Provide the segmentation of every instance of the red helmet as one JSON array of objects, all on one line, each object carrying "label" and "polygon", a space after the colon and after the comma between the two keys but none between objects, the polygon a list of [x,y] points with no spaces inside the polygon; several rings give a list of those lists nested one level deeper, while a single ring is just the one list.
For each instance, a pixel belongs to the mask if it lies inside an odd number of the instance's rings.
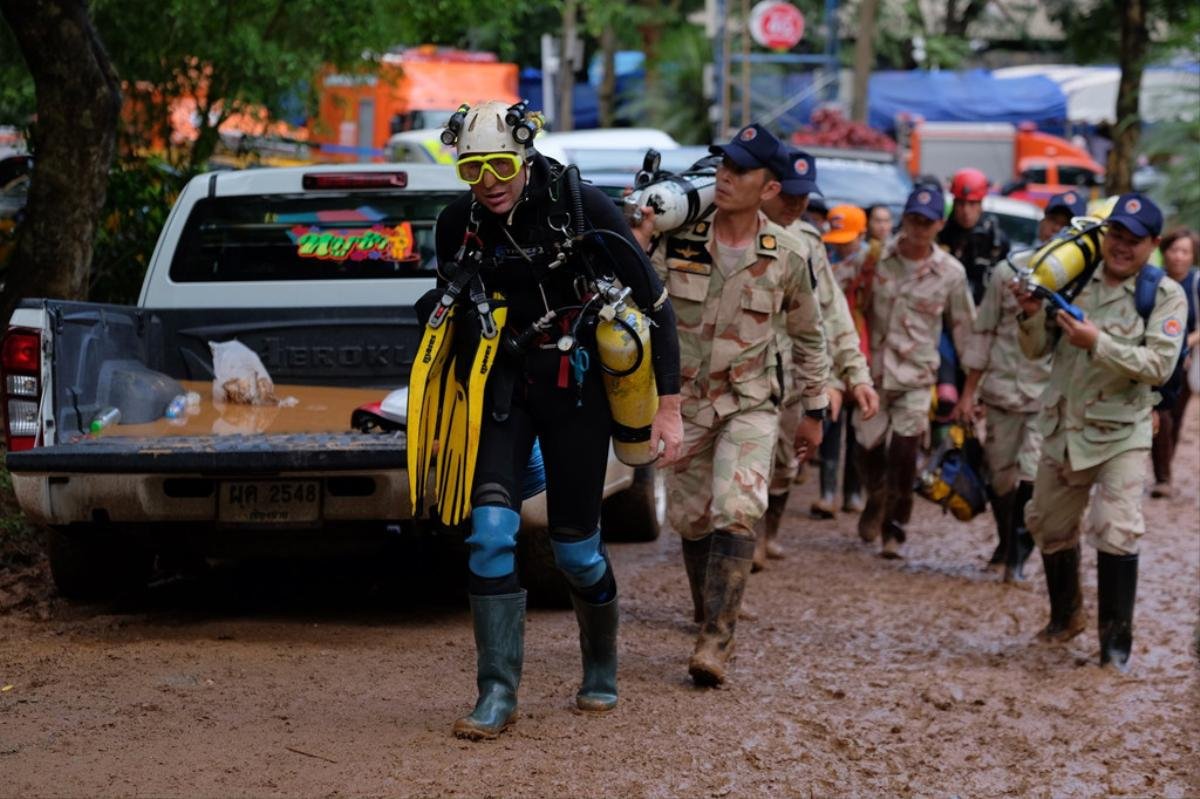
[{"label": "red helmet", "polygon": [[957,200],[980,201],[986,196],[989,186],[988,178],[982,171],[972,168],[966,168],[958,171],[953,176],[950,188],[951,195]]}]

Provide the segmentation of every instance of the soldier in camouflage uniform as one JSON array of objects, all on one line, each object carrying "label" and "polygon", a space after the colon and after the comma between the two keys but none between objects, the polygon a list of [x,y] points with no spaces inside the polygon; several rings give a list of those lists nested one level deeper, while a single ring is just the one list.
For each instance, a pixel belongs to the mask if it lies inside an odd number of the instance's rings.
[{"label": "soldier in camouflage uniform", "polygon": [[[701,630],[688,669],[698,686],[723,684],[738,612],[751,566],[755,528],[766,509],[771,462],[783,389],[784,352],[780,350],[779,326],[788,330],[787,348],[804,379],[797,388],[800,404],[814,416],[802,419],[799,434],[812,446],[819,445],[829,369],[819,309],[799,241],[760,213],[761,203],[781,189],[768,167],[780,144],[766,129],[754,124],[740,131],[730,144],[711,148],[724,159],[717,172],[714,218],[662,237],[650,259],[666,285],[676,312],[680,344],[684,438],[681,455],[668,475],[669,521],[683,539],[684,561]],[[652,230],[652,213],[636,233],[646,243]]]},{"label": "soldier in camouflage uniform", "polygon": [[[1005,582],[1023,581],[1023,566],[1034,546],[1024,514],[1031,495],[1042,441],[1037,422],[1041,396],[1050,378],[1050,353],[1036,359],[1026,359],[1017,340],[1017,315],[1020,309],[1009,287],[1016,275],[1004,262],[994,267],[978,311],[973,336],[961,360],[968,373],[955,415],[966,424],[985,411],[987,428],[984,452],[990,474],[991,504],[997,524],[998,542],[986,568],[1003,567]],[[1073,217],[1086,215],[1085,203],[1075,191],[1052,197],[1039,228],[1039,237],[1046,240]]]},{"label": "soldier in camouflage uniform", "polygon": [[911,511],[918,450],[929,423],[930,398],[939,365],[938,341],[946,323],[957,351],[965,350],[976,313],[962,264],[935,245],[935,236],[943,224],[944,200],[939,187],[921,185],[910,194],[903,213],[899,237],[889,243],[866,292],[867,325],[870,332],[871,373],[881,401],[880,413],[870,420],[857,411],[855,421],[858,440],[864,450],[862,464],[869,499],[857,527],[863,541],[873,541],[882,534],[882,557],[899,559]]},{"label": "soldier in camouflage uniform", "polygon": [[[800,150],[785,146],[772,168],[781,184],[781,193],[763,204],[763,210],[772,221],[786,228],[803,247],[803,261],[816,279],[816,288],[832,370],[828,390],[830,398],[830,418],[826,419],[821,448],[825,454],[829,437],[841,435],[841,426],[835,424],[847,387],[868,419],[878,410],[878,399],[846,299],[833,273],[820,232],[803,218],[810,194],[818,191],[815,158]],[[788,380],[782,405],[767,507],[755,552],[755,570],[765,567],[766,557],[781,558],[783,553],[776,540],[791,488],[806,453],[797,452],[796,431],[804,410],[798,394],[790,389],[793,384],[800,385],[804,379],[795,365],[788,363]],[[787,354],[787,330],[780,329],[780,350]],[[838,451],[834,449],[832,468],[836,475]]]},{"label": "soldier in camouflage uniform", "polygon": [[[1085,314],[1081,322],[1061,311],[1049,317],[1044,302],[1014,287],[1023,312],[1019,324],[1021,348],[1029,358],[1052,353],[1053,368],[1039,420],[1044,441],[1028,516],[1029,528],[1043,555],[1050,602],[1050,622],[1038,635],[1045,640],[1066,641],[1085,628],[1079,580],[1080,532],[1097,548],[1098,626],[1101,662],[1127,671],[1131,647],[1140,537],[1145,529],[1141,505],[1152,432],[1151,411],[1156,397],[1152,387],[1164,383],[1175,368],[1185,333],[1186,299],[1178,284],[1164,278],[1157,286],[1152,307],[1144,321],[1134,301],[1138,276],[1159,241],[1163,215],[1150,199],[1136,192],[1118,197],[1101,246],[1102,260],[1073,303]],[[1091,494],[1091,509],[1086,519],[1082,518]]]}]

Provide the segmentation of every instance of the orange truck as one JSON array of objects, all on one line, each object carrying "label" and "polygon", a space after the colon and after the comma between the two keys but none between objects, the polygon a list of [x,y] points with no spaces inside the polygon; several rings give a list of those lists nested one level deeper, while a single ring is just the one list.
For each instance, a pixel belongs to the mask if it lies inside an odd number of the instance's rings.
[{"label": "orange truck", "polygon": [[916,122],[908,135],[908,170],[913,177],[932,175],[946,184],[957,169],[972,167],[982,170],[996,187],[1004,187],[1003,193],[1044,207],[1051,196],[1071,188],[1082,189],[1085,194],[1098,196],[1104,182],[1104,168],[1085,151],[1058,137],[1038,131],[1029,122],[1018,126],[1007,123],[929,122]]},{"label": "orange truck", "polygon": [[424,46],[384,55],[376,72],[364,74],[325,74],[319,80],[319,117],[309,122],[310,140],[320,144],[322,152],[361,161],[386,159],[385,147],[390,136],[399,132],[440,126],[461,103],[473,104],[490,98],[512,103],[518,100],[518,65],[499,61],[494,54]]}]

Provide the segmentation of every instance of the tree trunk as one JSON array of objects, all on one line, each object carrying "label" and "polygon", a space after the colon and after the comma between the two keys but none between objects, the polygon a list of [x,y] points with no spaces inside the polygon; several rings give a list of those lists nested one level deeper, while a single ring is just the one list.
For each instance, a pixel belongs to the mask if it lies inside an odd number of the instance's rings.
[{"label": "tree trunk", "polygon": [[952,37],[965,38],[968,27],[980,16],[987,6],[987,0],[970,0],[959,14],[957,6],[957,0],[948,0],[946,9],[945,34]]},{"label": "tree trunk", "polygon": [[121,98],[118,77],[90,19],[85,0],[0,0],[0,12],[11,27],[35,84],[37,116],[31,135],[31,148],[36,160],[25,219],[20,228],[0,300],[0,314],[6,323],[19,299],[30,295],[71,299],[85,299],[94,237],[105,200],[108,172],[115,149]]},{"label": "tree trunk", "polygon": [[1121,71],[1116,108],[1117,124],[1114,129],[1114,138],[1106,174],[1106,189],[1109,196],[1131,191],[1134,158],[1140,137],[1141,125],[1139,114],[1140,89],[1147,50],[1148,30],[1145,0],[1118,0],[1114,5],[1121,22],[1118,60]]},{"label": "tree trunk", "polygon": [[615,121],[616,87],[615,62],[617,43],[615,28],[611,22],[606,24],[602,32],[600,41],[601,45],[604,74],[599,90],[599,113],[600,127],[605,128],[613,127]]},{"label": "tree trunk", "polygon": [[559,75],[559,110],[556,128],[560,131],[573,131],[573,91],[575,79],[574,64],[572,59],[574,40],[576,35],[578,0],[565,0],[564,6]]},{"label": "tree trunk", "polygon": [[875,18],[879,0],[863,0],[859,9],[857,38],[855,44],[853,94],[851,117],[854,121],[867,123],[869,77],[874,61],[874,40]]}]

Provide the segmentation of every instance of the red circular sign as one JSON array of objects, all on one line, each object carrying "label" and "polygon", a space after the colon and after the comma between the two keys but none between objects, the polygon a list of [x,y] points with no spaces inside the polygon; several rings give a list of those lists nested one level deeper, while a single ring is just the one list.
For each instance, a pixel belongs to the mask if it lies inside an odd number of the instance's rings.
[{"label": "red circular sign", "polygon": [[762,0],[752,8],[750,19],[750,31],[753,39],[761,45],[774,50],[787,50],[795,46],[803,37],[805,26],[805,20],[801,11],[789,2],[782,0]]}]

